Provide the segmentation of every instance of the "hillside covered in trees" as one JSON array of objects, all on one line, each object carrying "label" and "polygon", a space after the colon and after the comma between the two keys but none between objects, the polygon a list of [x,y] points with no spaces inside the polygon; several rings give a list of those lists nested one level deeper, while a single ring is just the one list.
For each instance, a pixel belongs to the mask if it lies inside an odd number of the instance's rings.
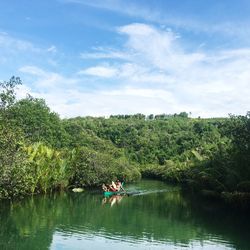
[{"label": "hillside covered in trees", "polygon": [[10,198],[72,187],[88,187],[99,186],[104,182],[109,182],[115,178],[125,178],[128,182],[138,180],[141,176],[158,178],[162,180],[181,183],[185,186],[196,192],[210,197],[222,199],[228,202],[241,202],[249,204],[250,196],[250,112],[243,116],[236,116],[232,115],[227,118],[212,118],[208,119],[194,118],[189,118],[186,112],[171,115],[163,114],[146,116],[142,114],[128,115],[113,115],[108,118],[102,117],[79,117],[68,119],[62,119],[47,106],[44,100],[35,98],[31,96],[21,100],[15,100],[15,87],[21,83],[20,78],[12,77],[9,81],[0,83],[0,198]]}]

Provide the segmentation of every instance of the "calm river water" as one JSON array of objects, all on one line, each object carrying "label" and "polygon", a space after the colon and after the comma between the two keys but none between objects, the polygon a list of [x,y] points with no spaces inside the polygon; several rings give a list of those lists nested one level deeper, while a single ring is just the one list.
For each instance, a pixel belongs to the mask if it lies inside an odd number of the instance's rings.
[{"label": "calm river water", "polygon": [[226,210],[219,207],[188,199],[183,197],[178,187],[168,185],[159,181],[144,180],[138,183],[127,185],[126,188],[130,191],[140,191],[136,195],[130,196],[106,198],[99,192],[69,193],[30,197],[23,200],[11,203],[5,202],[0,202],[0,249],[19,249],[23,250],[46,249],[84,249],[89,250],[94,249],[121,250],[126,249],[130,250],[186,249],[250,249],[250,217],[231,210]]}]

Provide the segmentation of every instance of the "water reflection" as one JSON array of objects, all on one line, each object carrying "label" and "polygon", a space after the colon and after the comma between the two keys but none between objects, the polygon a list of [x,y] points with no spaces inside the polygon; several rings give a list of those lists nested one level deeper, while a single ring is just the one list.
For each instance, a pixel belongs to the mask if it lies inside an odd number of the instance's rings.
[{"label": "water reflection", "polygon": [[126,186],[128,191],[139,191],[133,196],[115,196],[104,199],[102,194],[88,192],[84,193],[66,193],[29,198],[22,201],[9,204],[1,203],[0,217],[1,221],[0,228],[0,249],[116,249],[190,249],[250,249],[250,241],[248,237],[250,227],[247,222],[246,215],[235,214],[230,211],[187,199],[182,196],[178,187],[169,186],[161,182],[153,181],[143,181],[137,184]]},{"label": "water reflection", "polygon": [[102,200],[102,205],[106,204],[110,204],[110,207],[114,206],[115,204],[118,205],[119,205],[119,204],[125,196],[126,195],[115,195],[108,197],[104,197]]}]

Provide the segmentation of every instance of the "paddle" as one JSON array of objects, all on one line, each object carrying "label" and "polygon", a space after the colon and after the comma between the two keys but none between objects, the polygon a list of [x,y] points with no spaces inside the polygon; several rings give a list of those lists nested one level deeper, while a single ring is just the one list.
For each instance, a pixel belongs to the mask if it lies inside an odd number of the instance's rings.
[{"label": "paddle", "polygon": [[123,188],[124,182],[122,182],[120,189],[124,191],[126,195],[128,195],[127,191]]},{"label": "paddle", "polygon": [[122,185],[120,188],[120,189],[124,191],[126,194],[127,192],[123,187]]}]

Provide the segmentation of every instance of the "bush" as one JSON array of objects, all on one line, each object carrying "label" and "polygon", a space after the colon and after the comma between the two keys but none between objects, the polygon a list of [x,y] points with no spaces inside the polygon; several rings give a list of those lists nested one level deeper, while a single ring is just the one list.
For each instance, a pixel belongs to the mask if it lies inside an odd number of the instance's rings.
[{"label": "bush", "polygon": [[24,148],[26,153],[27,153],[29,165],[29,174],[32,181],[31,193],[38,192],[42,192],[46,193],[47,191],[56,189],[66,187],[68,183],[67,161],[62,155],[62,153],[46,146],[41,143],[35,143],[35,144],[28,146]]},{"label": "bush", "polygon": [[245,182],[240,182],[237,186],[237,191],[242,192],[249,192],[250,194],[250,181],[243,181]]},{"label": "bush", "polygon": [[82,147],[72,151],[71,158],[69,162],[70,166],[70,184],[74,186],[98,186],[104,183],[109,183],[113,180],[117,178],[121,179],[125,176],[128,181],[132,181],[140,178],[140,174],[136,167],[130,164],[125,158],[121,158],[115,159],[108,154],[100,153],[85,147]]}]

